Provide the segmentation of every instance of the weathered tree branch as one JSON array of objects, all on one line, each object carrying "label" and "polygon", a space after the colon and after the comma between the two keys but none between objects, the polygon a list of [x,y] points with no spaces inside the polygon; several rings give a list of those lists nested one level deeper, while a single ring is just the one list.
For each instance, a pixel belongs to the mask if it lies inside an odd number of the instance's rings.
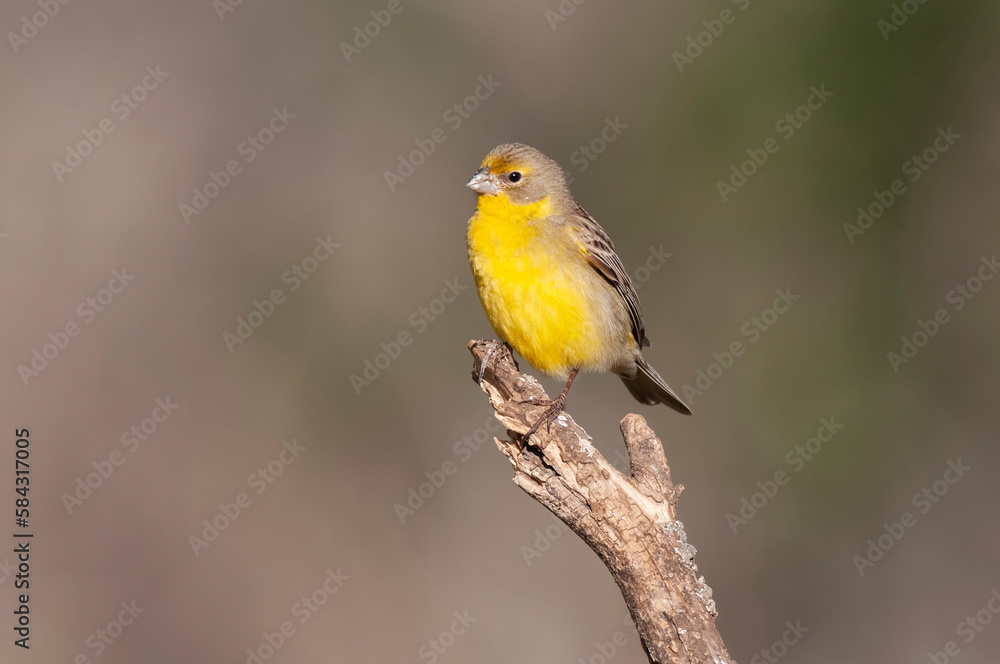
[{"label": "weathered tree branch", "polygon": [[631,477],[618,472],[596,449],[587,433],[564,412],[552,424],[550,432],[542,425],[526,444],[522,437],[544,410],[548,397],[534,378],[521,374],[507,350],[495,341],[471,341],[468,346],[475,359],[473,377],[488,395],[497,417],[508,430],[509,441],[494,440],[514,466],[514,482],[569,526],[601,558],[618,584],[650,661],[655,664],[729,664],[733,662],[715,626],[716,608],[710,591],[694,562],[695,548],[687,543],[683,524],[676,519],[676,504],[683,487],[674,485],[660,441],[641,415],[628,414],[620,424],[630,459]]}]

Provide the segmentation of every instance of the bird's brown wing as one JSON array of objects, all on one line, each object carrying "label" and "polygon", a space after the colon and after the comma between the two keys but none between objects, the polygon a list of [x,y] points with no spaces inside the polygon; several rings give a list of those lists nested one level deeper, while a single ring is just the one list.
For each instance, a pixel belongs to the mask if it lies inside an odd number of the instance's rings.
[{"label": "bird's brown wing", "polygon": [[622,298],[626,306],[630,320],[632,333],[640,349],[651,345],[645,336],[644,325],[640,302],[626,270],[620,259],[615,252],[612,241],[600,225],[578,204],[571,220],[579,229],[579,238],[583,244],[587,259],[593,267],[605,277]]}]

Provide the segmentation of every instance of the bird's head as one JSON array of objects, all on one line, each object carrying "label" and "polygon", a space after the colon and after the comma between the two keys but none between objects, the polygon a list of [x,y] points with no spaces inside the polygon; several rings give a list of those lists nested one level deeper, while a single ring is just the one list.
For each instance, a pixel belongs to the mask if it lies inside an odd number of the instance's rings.
[{"label": "bird's head", "polygon": [[500,196],[508,198],[515,205],[525,205],[536,203],[549,196],[570,197],[564,175],[558,164],[536,149],[526,145],[517,143],[508,143],[494,148],[483,161],[480,169],[476,171],[466,186],[477,192],[481,196]]}]

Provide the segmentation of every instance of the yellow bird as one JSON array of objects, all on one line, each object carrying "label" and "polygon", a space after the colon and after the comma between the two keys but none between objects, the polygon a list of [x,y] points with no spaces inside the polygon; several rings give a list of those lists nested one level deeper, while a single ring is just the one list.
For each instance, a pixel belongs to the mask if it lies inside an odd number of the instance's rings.
[{"label": "yellow bird", "polygon": [[491,150],[466,186],[478,193],[477,210],[468,223],[467,242],[470,262],[482,306],[496,334],[541,373],[568,381],[563,391],[527,433],[526,439],[545,421],[547,427],[565,406],[566,395],[579,371],[617,373],[636,400],[651,405],[662,403],[684,414],[692,413],[642,356],[642,348],[648,346],[639,299],[606,231],[574,200],[558,164],[532,147],[511,142]]}]

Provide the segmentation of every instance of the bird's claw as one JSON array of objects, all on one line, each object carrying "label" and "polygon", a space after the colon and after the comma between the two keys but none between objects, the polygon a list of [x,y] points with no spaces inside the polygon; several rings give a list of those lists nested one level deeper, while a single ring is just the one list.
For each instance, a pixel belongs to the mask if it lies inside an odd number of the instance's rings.
[{"label": "bird's claw", "polygon": [[[502,349],[502,353],[505,352],[510,358],[516,369],[520,370],[517,363],[514,359],[511,346],[507,342],[503,341],[493,340],[486,352],[481,363],[477,382],[481,386],[483,378],[491,356],[498,348]],[[494,360],[499,362],[499,356]]]},{"label": "bird's claw", "polygon": [[551,433],[551,423],[565,409],[565,395],[561,395],[556,398],[528,430],[523,438],[526,442],[536,432],[543,421],[546,423],[546,432]]}]

